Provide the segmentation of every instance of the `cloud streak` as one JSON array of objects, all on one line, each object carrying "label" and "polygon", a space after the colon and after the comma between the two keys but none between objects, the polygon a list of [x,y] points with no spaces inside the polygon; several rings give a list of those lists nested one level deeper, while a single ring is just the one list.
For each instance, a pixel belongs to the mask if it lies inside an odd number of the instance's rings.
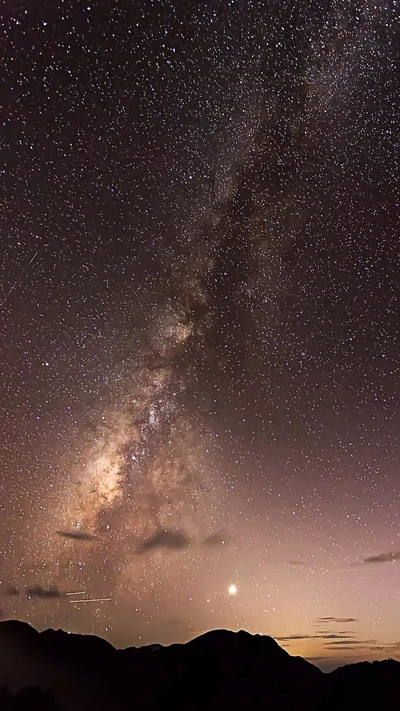
[{"label": "cloud streak", "polygon": [[[364,649],[361,645],[363,644],[360,642],[354,642],[354,644],[348,644],[350,645],[344,647],[345,651],[354,650],[360,652],[360,650]],[[334,643],[326,645],[325,646],[324,648],[330,650],[334,650],[338,648],[334,646]]]},{"label": "cloud streak", "polygon": [[296,635],[279,636],[275,637],[276,640],[282,642],[288,641],[305,640],[320,640],[324,639],[329,640],[348,640],[349,642],[353,640],[353,633],[326,633],[311,635]]},{"label": "cloud streak", "polygon": [[220,531],[207,536],[202,542],[202,547],[215,547],[219,546],[224,545],[229,541],[229,536],[222,531]]},{"label": "cloud streak", "polygon": [[51,599],[58,598],[62,598],[66,597],[66,593],[60,591],[57,587],[53,586],[49,588],[45,588],[40,585],[34,585],[26,588],[26,596],[30,599],[34,598]]},{"label": "cloud streak", "polygon": [[342,617],[329,616],[325,617],[321,617],[316,620],[317,624],[325,623],[326,622],[347,623],[352,623],[357,621],[357,619],[352,617]]},{"label": "cloud streak", "polygon": [[392,562],[400,560],[400,551],[396,551],[392,552],[386,552],[376,555],[368,557],[362,560],[364,564],[370,564],[383,563]]},{"label": "cloud streak", "polygon": [[288,563],[289,566],[305,566],[306,564],[306,562],[300,559],[295,559],[297,560],[289,560]]},{"label": "cloud streak", "polygon": [[365,643],[361,640],[352,639],[348,639],[342,638],[344,639],[338,639],[330,642],[326,645],[325,646],[330,648],[334,648],[338,646],[360,645]]},{"label": "cloud streak", "polygon": [[176,551],[189,547],[191,543],[190,539],[183,531],[171,531],[167,529],[163,529],[153,534],[153,535],[141,543],[137,551],[138,554],[143,554],[147,552],[164,549]]},{"label": "cloud streak", "polygon": [[63,538],[82,541],[92,541],[96,540],[95,536],[84,532],[62,531],[56,531],[57,535]]}]

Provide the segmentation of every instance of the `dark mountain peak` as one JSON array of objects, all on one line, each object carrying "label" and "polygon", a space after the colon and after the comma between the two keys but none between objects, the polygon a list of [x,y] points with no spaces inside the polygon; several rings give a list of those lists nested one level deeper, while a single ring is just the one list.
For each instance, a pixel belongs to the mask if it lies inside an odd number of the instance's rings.
[{"label": "dark mountain peak", "polygon": [[373,683],[377,679],[383,679],[385,676],[398,675],[400,684],[400,662],[393,659],[386,659],[384,660],[364,661],[351,664],[347,664],[332,671],[330,675],[333,678],[345,681],[349,679],[353,680],[357,678],[365,677],[367,683]]},{"label": "dark mountain peak", "polygon": [[89,650],[98,650],[103,654],[115,652],[115,648],[103,638],[93,635],[83,635],[75,633],[69,633],[60,629],[56,630],[50,628],[40,633],[41,641],[49,646],[58,647],[66,646],[71,647],[75,647],[80,646],[84,649]]},{"label": "dark mountain peak", "polygon": [[287,652],[281,648],[273,638],[257,634],[252,634],[244,630],[234,631],[222,629],[216,629],[207,632],[196,638],[190,641],[186,645],[187,648],[194,648],[202,652],[218,652],[222,650],[226,653],[231,654],[237,653],[244,654],[249,652],[265,658],[271,658],[282,659],[289,656]]},{"label": "dark mountain peak", "polygon": [[0,622],[0,646],[2,647],[10,644],[28,648],[37,643],[40,633],[33,627],[27,623],[16,620],[8,620]]},{"label": "dark mountain peak", "polygon": [[35,636],[40,633],[33,627],[27,623],[19,620],[10,619],[2,621],[0,625],[0,630],[2,634],[7,635],[11,635],[15,637],[30,636],[30,637]]}]

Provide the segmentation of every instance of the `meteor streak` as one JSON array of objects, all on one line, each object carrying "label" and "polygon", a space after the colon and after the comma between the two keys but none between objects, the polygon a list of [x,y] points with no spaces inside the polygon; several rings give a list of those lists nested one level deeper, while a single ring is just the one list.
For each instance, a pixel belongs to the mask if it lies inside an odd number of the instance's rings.
[{"label": "meteor streak", "polygon": [[110,597],[108,598],[101,598],[77,600],[71,600],[70,603],[73,604],[85,604],[83,603],[97,602],[110,601],[113,599]]},{"label": "meteor streak", "polygon": [[36,251],[36,252],[28,263],[14,283],[9,290],[3,299],[0,303],[0,307],[2,307],[6,302],[12,292],[18,284],[29,268],[38,255],[38,251]]}]

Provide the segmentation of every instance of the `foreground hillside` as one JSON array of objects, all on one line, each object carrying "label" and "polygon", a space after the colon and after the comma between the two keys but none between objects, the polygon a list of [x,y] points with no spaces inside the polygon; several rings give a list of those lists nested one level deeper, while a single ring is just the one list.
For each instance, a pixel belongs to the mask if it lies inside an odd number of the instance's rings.
[{"label": "foreground hillside", "polygon": [[40,633],[24,623],[13,621],[0,622],[0,688],[0,711],[40,708],[44,711],[122,710],[129,709],[141,711],[170,708],[176,711],[231,711],[235,709],[279,711],[346,711],[357,709],[378,709],[382,711],[400,708],[400,663],[392,660],[350,665],[325,674],[301,657],[292,657],[271,638],[247,633],[222,630],[211,631],[183,645],[160,646],[116,650],[104,640],[91,636],[71,635],[61,631],[48,630]]}]

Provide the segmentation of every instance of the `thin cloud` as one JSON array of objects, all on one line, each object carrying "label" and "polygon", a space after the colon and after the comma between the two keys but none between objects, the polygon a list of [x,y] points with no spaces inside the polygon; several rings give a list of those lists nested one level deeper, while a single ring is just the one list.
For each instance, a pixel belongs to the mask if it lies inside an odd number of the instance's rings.
[{"label": "thin cloud", "polygon": [[[359,645],[363,644],[361,643],[355,642],[354,644],[350,644],[344,648],[346,651],[353,650],[357,650],[355,651],[359,652],[364,649],[364,647]],[[330,644],[324,646],[325,650],[326,649],[334,650],[338,648],[334,646],[334,643]]]},{"label": "thin cloud", "polygon": [[362,560],[365,565],[366,564],[393,562],[399,560],[400,560],[400,551],[396,551],[392,552],[388,551],[390,552],[385,552],[374,556],[370,556]]},{"label": "thin cloud", "polygon": [[305,566],[306,564],[306,562],[300,559],[295,559],[297,560],[289,560],[288,563],[289,566]]},{"label": "thin cloud", "polygon": [[82,541],[91,541],[95,540],[95,536],[84,532],[56,531],[57,535],[63,538]]},{"label": "thin cloud", "polygon": [[190,546],[190,539],[183,531],[171,531],[163,528],[162,530],[158,531],[140,545],[137,551],[138,554],[142,554],[154,550],[168,549],[176,551]]},{"label": "thin cloud", "polygon": [[348,639],[349,643],[353,638],[353,634],[343,633],[334,633],[320,634],[318,633],[314,635],[295,635],[279,636],[275,637],[276,640],[281,642],[301,640],[305,640],[309,639],[316,640],[326,639],[343,640]]},{"label": "thin cloud", "polygon": [[5,591],[4,594],[8,596],[15,597],[20,595],[20,592],[18,588],[14,585],[11,584],[7,586]]},{"label": "thin cloud", "polygon": [[202,542],[202,547],[215,547],[219,546],[224,545],[229,541],[229,536],[222,531],[220,531],[207,536]]},{"label": "thin cloud", "polygon": [[36,598],[43,598],[47,599],[62,598],[66,596],[66,594],[57,588],[53,586],[49,588],[44,588],[40,585],[35,585],[26,588],[26,595],[29,599]]},{"label": "thin cloud", "polygon": [[288,641],[292,641],[310,639],[316,639],[317,637],[313,635],[288,635],[286,636],[277,636],[276,635],[275,640],[282,642]]},{"label": "thin cloud", "polygon": [[356,640],[354,639],[341,639],[330,642],[329,644],[325,645],[326,647],[335,648],[336,646],[340,646],[357,645],[365,644],[365,642]]},{"label": "thin cloud", "polygon": [[193,629],[191,625],[184,621],[180,619],[167,619],[167,624],[170,628],[174,629],[176,633],[182,634],[189,635],[193,634]]},{"label": "thin cloud", "polygon": [[357,622],[356,618],[349,617],[345,618],[330,616],[326,617],[321,617],[316,620],[317,624],[319,624],[327,622],[346,623],[350,623]]},{"label": "thin cloud", "polygon": [[369,648],[370,651],[384,651],[389,654],[398,653],[400,652],[400,642],[385,644],[378,644],[375,639],[374,641],[373,639],[374,644],[372,644]]},{"label": "thin cloud", "polygon": [[325,634],[320,634],[316,635],[317,640],[318,639],[349,639],[349,640],[354,638],[354,633],[329,633]]}]

